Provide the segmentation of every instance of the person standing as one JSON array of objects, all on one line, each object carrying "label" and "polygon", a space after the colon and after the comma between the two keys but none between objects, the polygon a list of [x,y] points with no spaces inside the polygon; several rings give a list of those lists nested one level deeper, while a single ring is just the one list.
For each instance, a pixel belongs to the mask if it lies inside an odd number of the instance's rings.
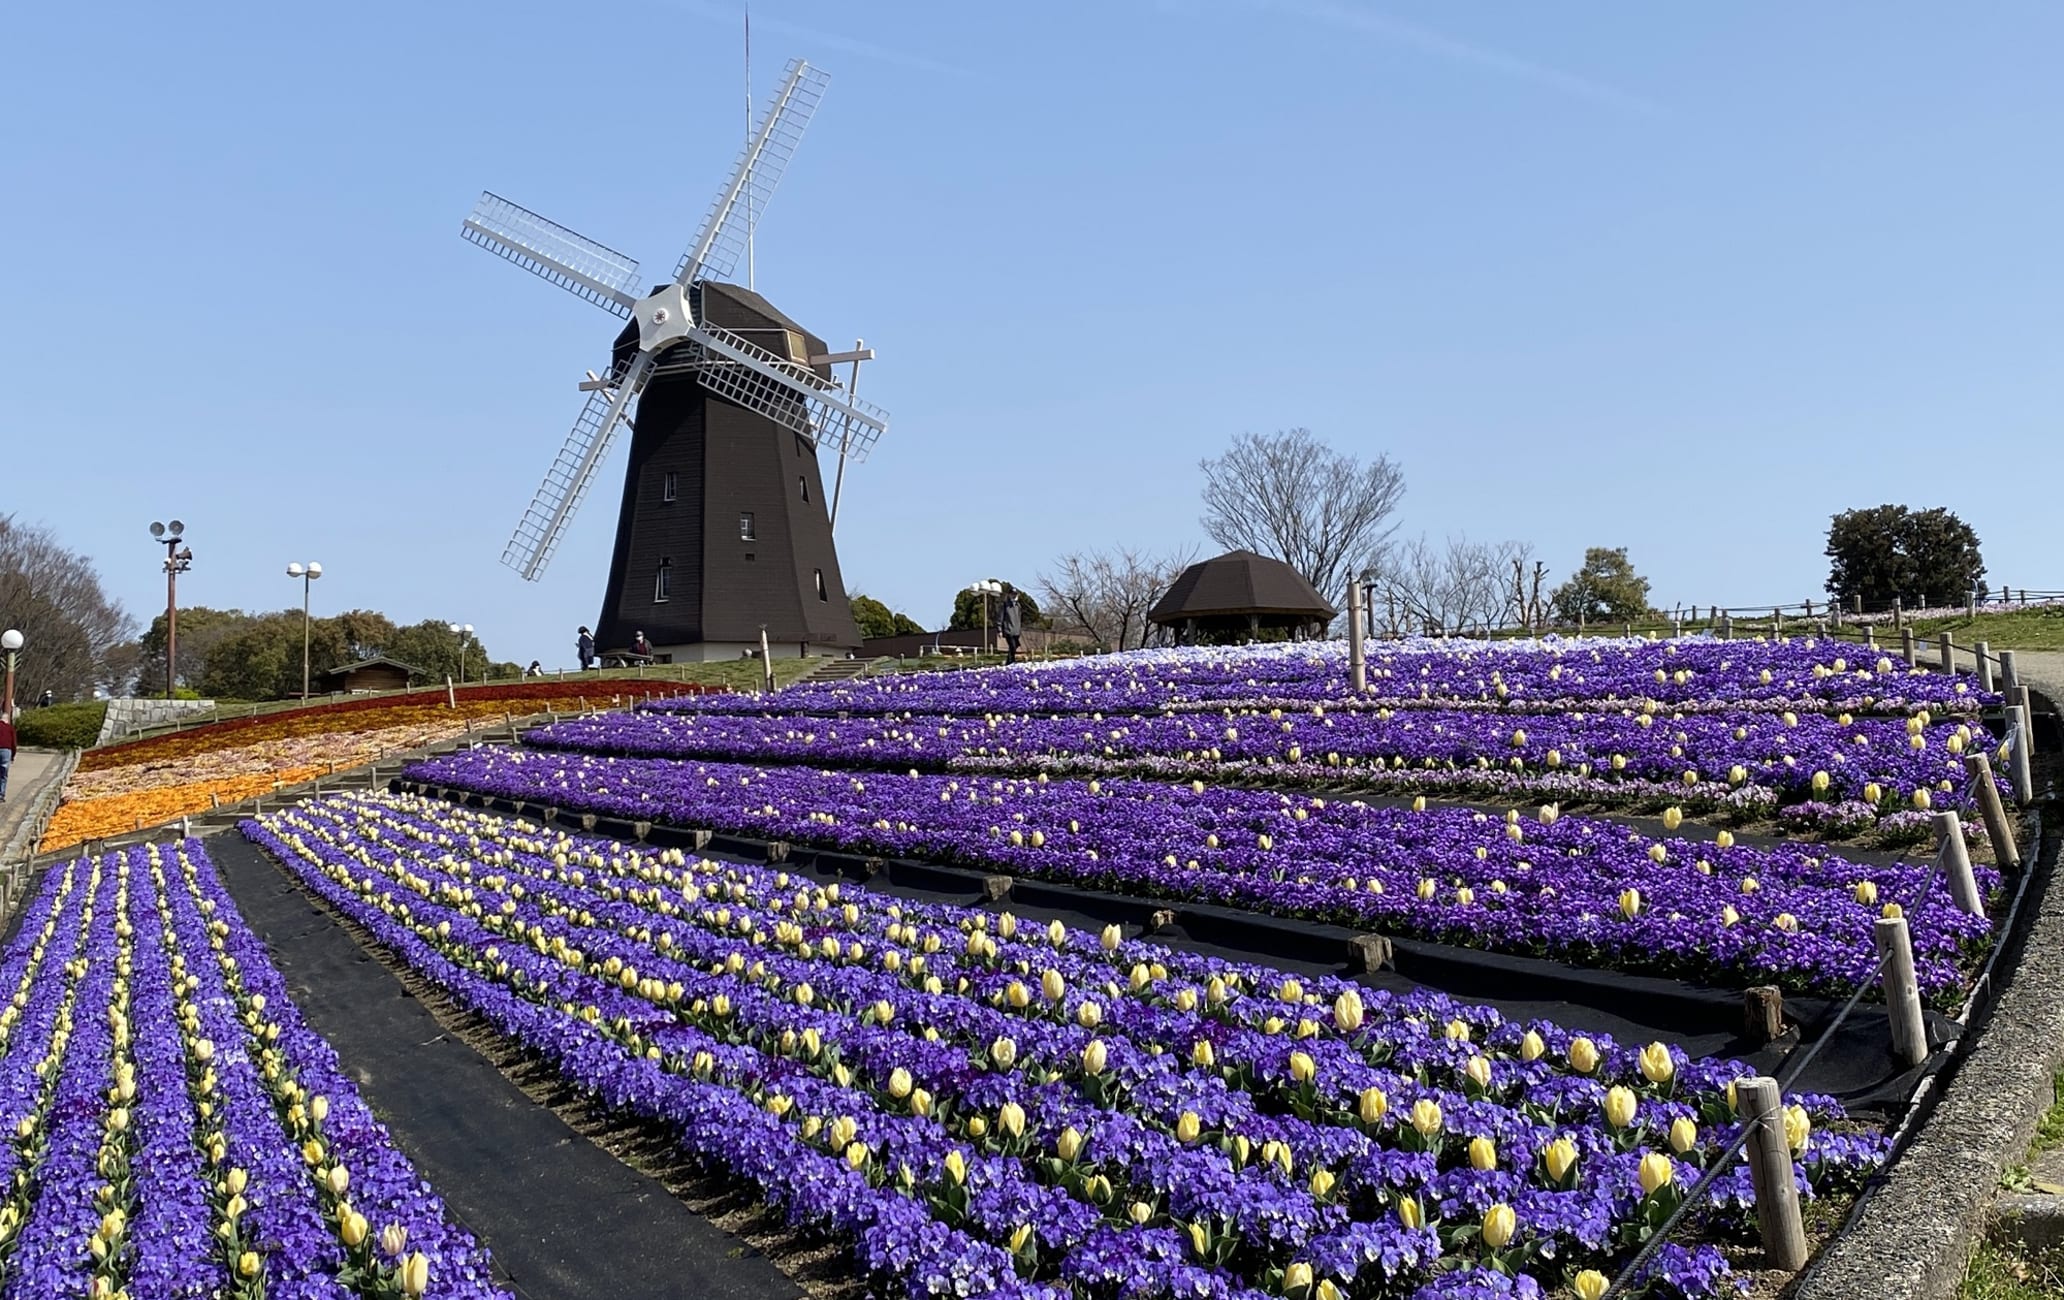
[{"label": "person standing", "polygon": [[1007,644],[1006,664],[1015,664],[1022,633],[1021,613],[1018,594],[1014,588],[1006,591],[1001,607],[999,618],[999,632]]},{"label": "person standing", "polygon": [[632,647],[632,653],[642,661],[649,662],[653,657],[653,650],[643,631],[640,630],[636,632]]},{"label": "person standing", "polygon": [[578,631],[577,650],[581,672],[592,668],[595,657],[595,640],[589,628],[582,625]]},{"label": "person standing", "polygon": [[0,714],[0,803],[5,801],[9,773],[17,746],[16,732],[11,722],[4,714]]}]

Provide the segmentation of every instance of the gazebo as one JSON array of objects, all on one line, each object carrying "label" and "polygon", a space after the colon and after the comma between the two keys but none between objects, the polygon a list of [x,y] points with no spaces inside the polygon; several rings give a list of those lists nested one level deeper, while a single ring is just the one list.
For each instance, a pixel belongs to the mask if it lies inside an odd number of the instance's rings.
[{"label": "gazebo", "polygon": [[1284,562],[1244,550],[1235,550],[1186,567],[1148,613],[1150,622],[1173,631],[1179,644],[1226,644],[1254,640],[1299,639],[1322,635],[1337,613],[1302,574]]}]

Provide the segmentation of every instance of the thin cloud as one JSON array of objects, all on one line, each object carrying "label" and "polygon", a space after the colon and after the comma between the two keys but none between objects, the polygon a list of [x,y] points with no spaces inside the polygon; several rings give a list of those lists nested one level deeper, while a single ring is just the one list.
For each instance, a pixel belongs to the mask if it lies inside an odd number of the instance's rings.
[{"label": "thin cloud", "polygon": [[[919,71],[958,78],[974,78],[977,74],[969,69],[931,59],[924,56],[769,16],[754,15],[753,22],[754,31],[803,39],[843,53]],[[692,16],[725,24],[742,33],[743,13],[739,5],[711,3],[706,0],[660,0],[668,7]]]},{"label": "thin cloud", "polygon": [[[1356,5],[1339,3],[1334,0],[1244,0],[1244,7],[1274,11],[1416,49],[1517,80],[1524,81],[1606,107],[1647,116],[1663,116],[1668,111],[1654,101],[1602,82],[1461,39],[1408,21],[1376,13]],[[1188,7],[1187,0],[1160,0],[1163,12],[1178,12]]]}]

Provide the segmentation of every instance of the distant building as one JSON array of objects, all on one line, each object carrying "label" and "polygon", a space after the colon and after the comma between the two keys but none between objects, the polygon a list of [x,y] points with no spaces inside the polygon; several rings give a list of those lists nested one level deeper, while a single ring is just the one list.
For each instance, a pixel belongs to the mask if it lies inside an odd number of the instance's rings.
[{"label": "distant building", "polygon": [[351,693],[401,690],[407,687],[412,676],[421,675],[421,670],[384,657],[374,657],[331,669],[317,676],[316,681],[320,690],[332,693]]},{"label": "distant building", "polygon": [[1289,564],[1245,550],[1237,550],[1188,566],[1149,612],[1149,621],[1168,630],[1179,644],[1230,644],[1254,640],[1295,639],[1321,636],[1338,612]]}]

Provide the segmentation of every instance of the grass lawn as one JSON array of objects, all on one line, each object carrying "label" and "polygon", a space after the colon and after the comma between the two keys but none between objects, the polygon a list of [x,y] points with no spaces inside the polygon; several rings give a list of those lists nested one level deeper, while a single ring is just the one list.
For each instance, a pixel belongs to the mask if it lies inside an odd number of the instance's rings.
[{"label": "grass lawn", "polygon": [[2064,1295],[2064,1258],[2054,1253],[2023,1254],[2013,1248],[1982,1241],[1968,1266],[1965,1279],[1958,1293],[1960,1300],[2053,1300]]}]

